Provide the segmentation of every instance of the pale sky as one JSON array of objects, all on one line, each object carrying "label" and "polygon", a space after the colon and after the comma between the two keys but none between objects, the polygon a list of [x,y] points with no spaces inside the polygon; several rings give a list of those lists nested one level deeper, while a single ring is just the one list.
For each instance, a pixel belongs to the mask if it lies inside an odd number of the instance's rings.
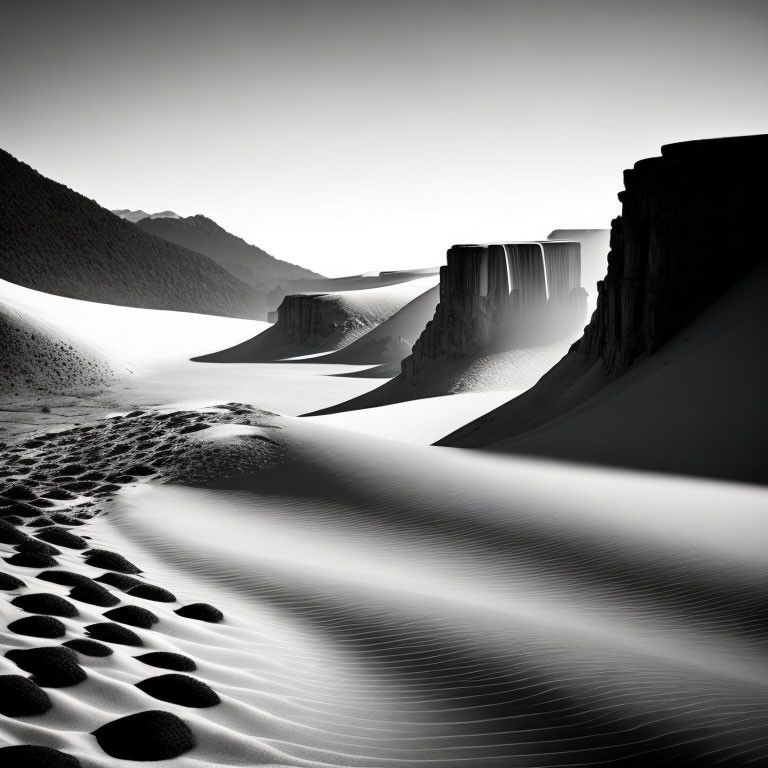
[{"label": "pale sky", "polygon": [[607,227],[618,212],[623,169],[672,141],[768,132],[768,2],[573,0],[451,0],[210,1],[30,2],[5,3],[0,29],[0,146],[43,173],[110,208],[172,209],[182,215],[201,213],[276,256],[331,275],[439,264],[452,243],[541,238],[554,228]]}]

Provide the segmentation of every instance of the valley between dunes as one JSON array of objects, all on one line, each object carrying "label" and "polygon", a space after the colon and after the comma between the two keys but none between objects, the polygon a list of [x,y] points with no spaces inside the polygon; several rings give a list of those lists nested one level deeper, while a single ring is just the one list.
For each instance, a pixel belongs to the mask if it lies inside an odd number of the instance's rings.
[{"label": "valley between dunes", "polygon": [[[109,656],[76,655],[86,677],[76,684],[44,687],[52,705],[46,712],[0,719],[0,742],[53,747],[90,768],[146,765],[108,752],[94,732],[131,714],[160,710],[177,716],[192,733],[187,749],[161,763],[174,766],[356,766],[368,768],[648,765],[761,765],[768,759],[768,646],[766,642],[768,493],[757,486],[429,445],[517,395],[511,391],[469,392],[326,416],[297,418],[369,392],[382,381],[362,376],[367,366],[312,362],[193,363],[190,358],[233,347],[267,330],[268,323],[88,303],[44,294],[2,282],[0,299],[17,324],[42,323],[51,338],[66,339],[105,374],[65,396],[46,393],[46,383],[2,394],[4,438],[3,482],[19,515],[23,540],[2,542],[3,571],[24,584],[4,591],[0,634],[5,649],[47,647],[98,634],[107,607],[77,599],[72,584],[108,586],[110,604],[147,610],[158,620],[147,627],[131,626],[141,645],[109,641]],[[195,663],[191,673],[220,699],[210,707],[160,700],[138,685],[163,672],[136,657],[153,652],[180,654]],[[55,594],[77,606],[76,615],[63,616],[61,639],[44,639],[7,629],[32,614],[11,601],[31,593]],[[62,528],[86,542],[80,548],[55,543],[52,564],[14,554],[45,555],[37,544],[47,528]],[[100,580],[108,570],[90,550],[118,553],[136,566],[135,582]],[[224,614],[219,622],[190,619],[183,606],[210,603]],[[1,656],[1,675],[21,674],[13,658]],[[163,588],[171,598],[144,597],[146,584]],[[73,574],[55,581],[40,576],[52,570]]]}]

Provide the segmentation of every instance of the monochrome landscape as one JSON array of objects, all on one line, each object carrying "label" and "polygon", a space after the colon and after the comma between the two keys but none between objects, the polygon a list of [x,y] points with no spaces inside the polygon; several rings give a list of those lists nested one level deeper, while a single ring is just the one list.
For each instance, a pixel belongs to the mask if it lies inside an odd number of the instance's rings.
[{"label": "monochrome landscape", "polygon": [[768,260],[761,240],[768,209],[767,11],[761,4],[656,3],[631,11],[603,1],[352,3],[195,2],[36,4],[11,10],[1,38],[4,73],[0,149],[0,764],[11,768],[281,766],[300,768],[551,768],[555,766],[735,766],[768,764]]}]

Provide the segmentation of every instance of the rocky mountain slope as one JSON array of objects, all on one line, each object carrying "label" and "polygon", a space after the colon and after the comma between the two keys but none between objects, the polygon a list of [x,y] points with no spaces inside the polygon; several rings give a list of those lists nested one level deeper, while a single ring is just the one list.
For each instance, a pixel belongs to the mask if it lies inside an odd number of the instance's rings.
[{"label": "rocky mountain slope", "polygon": [[313,280],[322,276],[305,268],[277,259],[261,249],[230,233],[209,218],[201,215],[186,217],[170,217],[162,215],[155,215],[136,220],[136,226],[146,232],[176,244],[206,255],[238,279],[266,294],[283,284],[295,280]]},{"label": "rocky mountain slope", "polygon": [[265,303],[254,291],[206,256],[152,236],[63,185],[46,178],[0,149],[0,278],[41,291],[91,301],[137,307],[175,310],[247,318],[266,317]]}]

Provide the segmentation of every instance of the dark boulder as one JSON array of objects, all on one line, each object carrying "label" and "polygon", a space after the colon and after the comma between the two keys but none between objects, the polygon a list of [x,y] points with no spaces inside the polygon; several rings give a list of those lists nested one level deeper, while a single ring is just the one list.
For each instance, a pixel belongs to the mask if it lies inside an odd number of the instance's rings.
[{"label": "dark boulder", "polygon": [[113,649],[97,641],[85,638],[76,638],[63,643],[64,646],[84,655],[95,657],[105,657],[113,654]]},{"label": "dark boulder", "polygon": [[181,616],[211,623],[217,623],[223,620],[224,616],[220,610],[209,604],[205,603],[195,603],[181,607],[174,612]]},{"label": "dark boulder", "polygon": [[90,584],[75,586],[69,594],[72,599],[82,602],[101,607],[111,607],[120,603],[120,599],[111,592],[97,583],[94,582]]},{"label": "dark boulder", "polygon": [[29,745],[18,745],[0,748],[0,765],[15,768],[81,768],[81,762],[74,757],[48,747]]},{"label": "dark boulder", "polygon": [[85,559],[86,563],[94,567],[101,568],[126,574],[136,574],[141,573],[141,570],[121,555],[117,553],[100,549],[92,549],[85,553]]},{"label": "dark boulder", "polygon": [[145,680],[135,685],[149,695],[157,699],[187,707],[202,708],[213,706],[220,703],[220,699],[217,693],[205,683],[189,676],[178,674],[165,674]]},{"label": "dark boulder", "polygon": [[119,624],[104,622],[86,626],[85,628],[90,637],[101,641],[124,645],[140,647],[144,645],[140,637],[134,632],[126,627]]},{"label": "dark boulder", "polygon": [[197,666],[194,660],[184,655],[170,652],[151,652],[134,657],[138,660],[150,666],[182,672],[189,672],[197,670]]},{"label": "dark boulder", "polygon": [[[47,693],[33,681],[20,675],[0,675],[0,714],[9,717],[23,717],[44,714],[51,708],[52,704]],[[0,759],[3,754],[0,750]]]},{"label": "dark boulder", "polygon": [[168,712],[153,710],[130,715],[113,721],[96,730],[94,734],[101,749],[112,757],[125,760],[150,761],[170,759],[180,756],[195,746],[195,738],[188,725],[178,717]]},{"label": "dark boulder", "polygon": [[156,602],[175,602],[177,598],[173,593],[161,587],[154,585],[142,583],[129,589],[127,594]]},{"label": "dark boulder", "polygon": [[33,593],[31,594],[25,594],[14,598],[11,603],[17,607],[27,612],[69,618],[73,618],[79,615],[78,609],[71,603],[63,597],[49,593]]},{"label": "dark boulder", "polygon": [[126,605],[105,612],[104,617],[116,622],[146,629],[150,628],[160,620],[155,614],[148,610],[137,606],[130,605]]},{"label": "dark boulder", "polygon": [[49,616],[39,616],[33,616],[25,617],[12,622],[8,626],[8,630],[16,634],[35,637],[48,638],[58,638],[66,635],[66,627],[59,619]]},{"label": "dark boulder", "polygon": [[37,533],[36,537],[45,542],[67,548],[80,550],[87,549],[89,545],[86,540],[60,527],[51,527]]},{"label": "dark boulder", "polygon": [[78,684],[88,678],[85,670],[79,665],[76,654],[70,649],[60,646],[51,646],[29,649],[12,649],[4,655],[22,669],[32,674],[34,682],[41,686],[48,687],[66,687]]}]

